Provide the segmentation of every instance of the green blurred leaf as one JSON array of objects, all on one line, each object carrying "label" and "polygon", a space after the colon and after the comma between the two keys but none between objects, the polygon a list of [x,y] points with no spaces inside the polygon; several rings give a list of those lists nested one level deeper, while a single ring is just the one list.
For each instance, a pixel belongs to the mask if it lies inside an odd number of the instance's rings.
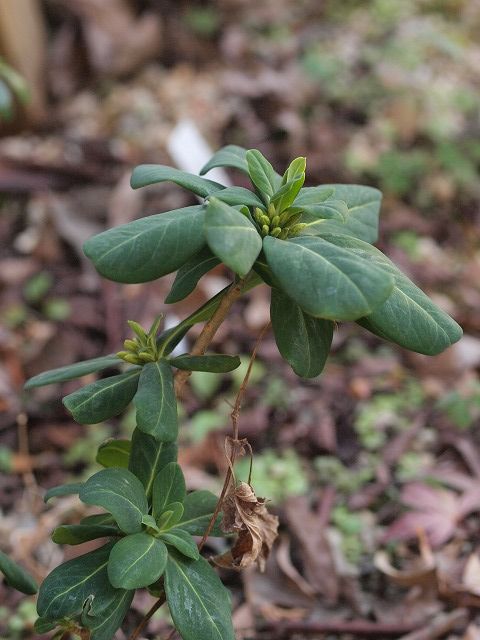
[{"label": "green blurred leaf", "polygon": [[239,211],[215,198],[211,198],[208,204],[205,219],[205,233],[208,245],[212,251],[222,262],[236,273],[243,277],[249,272],[261,250],[262,245],[261,238],[255,226]]},{"label": "green blurred leaf", "polygon": [[83,486],[82,482],[78,483],[70,483],[56,486],[51,488],[47,490],[44,496],[44,503],[48,502],[51,498],[56,497],[62,497],[62,496],[79,494],[80,491]]},{"label": "green blurred leaf", "polygon": [[4,553],[0,551],[0,572],[4,574],[7,584],[11,587],[27,595],[32,595],[37,593],[38,588],[34,579],[19,565],[12,560]]},{"label": "green blurred leaf", "polygon": [[113,586],[119,588],[135,589],[148,586],[157,581],[164,572],[168,554],[165,544],[161,540],[143,532],[126,536],[115,544],[111,552],[108,564],[108,577]]},{"label": "green blurred leaf", "polygon": [[[177,527],[186,531],[192,535],[203,536],[215,511],[218,499],[213,493],[205,490],[199,490],[188,493],[183,503],[184,509],[182,518]],[[213,536],[222,536],[224,534],[220,527],[221,516],[219,515],[211,534]]]},{"label": "green blurred leaf", "polygon": [[152,499],[152,512],[155,519],[159,517],[171,503],[178,502],[183,503],[186,495],[186,487],[183,473],[179,465],[175,462],[171,462],[160,471],[154,481]]},{"label": "green blurred leaf", "polygon": [[216,167],[229,167],[237,169],[248,175],[248,167],[246,159],[247,150],[242,147],[235,145],[228,145],[218,150],[201,170],[199,174],[203,175],[207,173],[212,169]]},{"label": "green blurred leaf", "polygon": [[135,395],[139,381],[141,368],[134,368],[124,373],[100,380],[81,388],[63,398],[63,403],[75,420],[81,424],[97,424],[121,413],[128,405]]},{"label": "green blurred leaf", "polygon": [[148,512],[148,504],[143,485],[138,478],[129,471],[125,469],[110,468],[99,471],[87,480],[80,491],[79,497],[86,504],[99,506],[111,513],[120,528],[126,533],[136,533],[142,530],[142,516]]},{"label": "green blurred leaf", "polygon": [[204,224],[204,206],[192,206],[140,219],[103,232],[87,240],[84,245],[84,251],[87,257],[91,259],[99,273],[110,280],[125,283],[139,283],[151,281],[176,270],[188,261],[204,244],[203,228]]},{"label": "green blurred leaf", "polygon": [[170,304],[183,300],[186,297],[195,289],[201,277],[220,263],[219,259],[213,254],[207,246],[205,246],[178,270],[175,280],[169,293],[164,302]]},{"label": "green blurred leaf", "polygon": [[129,465],[129,470],[137,476],[143,484],[147,497],[150,498],[153,488],[154,481],[158,473],[169,463],[176,461],[178,448],[176,442],[167,443],[158,441],[154,437],[135,429],[132,438],[131,451]]},{"label": "green blurred leaf", "polygon": [[149,363],[143,367],[134,401],[137,418],[137,428],[161,441],[166,442],[174,441],[178,433],[178,426],[177,407],[174,386],[174,380],[170,364],[165,359],[153,363]]},{"label": "green blurred leaf", "polygon": [[198,559],[200,554],[197,546],[191,535],[183,529],[173,528],[165,532],[162,532],[160,537],[166,544],[172,546],[185,556],[194,560]]},{"label": "green blurred leaf", "polygon": [[29,379],[23,388],[28,389],[71,380],[92,373],[112,367],[117,367],[122,363],[116,355],[113,354],[80,362],[41,373]]},{"label": "green blurred leaf", "polygon": [[272,288],[270,313],[275,340],[282,356],[292,367],[296,374],[302,377],[311,378],[318,376],[324,368],[331,346],[334,325],[332,321],[312,317],[307,314],[285,294]]},{"label": "green blurred leaf", "polygon": [[170,611],[176,627],[184,640],[234,640],[235,636],[232,624],[230,595],[213,569],[203,557],[196,560],[190,560],[175,552],[170,552],[165,573],[165,590]]},{"label": "green blurred leaf", "polygon": [[239,356],[233,356],[220,354],[214,355],[192,356],[186,354],[169,359],[171,365],[177,368],[192,371],[199,371],[215,373],[224,373],[232,371],[241,365]]},{"label": "green blurred leaf", "polygon": [[96,462],[100,464],[104,467],[115,467],[128,468],[130,455],[131,443],[129,440],[122,440],[111,440],[101,445],[98,450],[96,458]]},{"label": "green blurred leaf", "polygon": [[216,192],[225,188],[224,185],[215,182],[195,175],[184,172],[168,166],[158,165],[140,165],[135,168],[132,174],[131,181],[131,185],[134,190],[148,185],[169,181],[174,183],[204,198]]}]

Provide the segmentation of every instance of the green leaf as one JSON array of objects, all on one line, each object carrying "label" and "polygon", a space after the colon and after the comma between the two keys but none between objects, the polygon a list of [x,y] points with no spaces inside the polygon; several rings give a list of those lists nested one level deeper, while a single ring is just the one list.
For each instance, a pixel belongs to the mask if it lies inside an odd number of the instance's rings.
[{"label": "green leaf", "polygon": [[108,564],[108,577],[113,586],[119,588],[135,589],[148,586],[157,581],[164,572],[168,554],[165,544],[161,540],[143,532],[127,536],[116,543],[111,552]]},{"label": "green leaf", "polygon": [[354,320],[370,313],[389,296],[393,287],[393,278],[384,271],[365,260],[359,259],[356,255],[321,238],[313,237],[302,237],[284,241],[267,236],[264,240],[264,250],[270,267],[286,293],[308,314],[332,320]]},{"label": "green leaf", "polygon": [[100,464],[104,467],[115,467],[128,468],[131,445],[131,441],[118,439],[119,440],[111,440],[101,444],[98,450],[96,458],[96,462]]},{"label": "green leaf", "polygon": [[129,471],[125,469],[110,468],[99,471],[87,480],[81,490],[79,497],[84,503],[99,506],[112,514],[121,530],[127,533],[135,533],[141,531],[143,515],[148,512],[148,504],[143,486],[138,478]]},{"label": "green leaf", "polygon": [[246,159],[247,150],[245,148],[235,145],[227,145],[218,150],[201,170],[199,175],[203,175],[207,173],[212,169],[218,167],[228,167],[237,169],[248,175],[248,167]]},{"label": "green leaf", "polygon": [[[217,505],[218,499],[214,494],[206,490],[200,490],[191,492],[187,495],[183,503],[184,511],[182,518],[177,527],[186,531],[192,535],[202,536],[205,532],[215,511]],[[224,534],[220,527],[221,516],[219,515],[212,531],[211,536],[223,536]]]},{"label": "green leaf", "polygon": [[37,593],[38,588],[34,579],[19,565],[12,560],[4,553],[0,551],[0,572],[4,574],[7,584],[11,587],[27,595],[32,595]]},{"label": "green leaf", "polygon": [[40,587],[37,605],[37,613],[43,618],[54,620],[59,620],[64,617],[72,617],[81,614],[86,600],[91,596],[102,601],[110,599],[116,593],[108,580],[107,569],[108,558],[114,543],[109,543],[100,548],[69,561],[55,568],[46,578]]},{"label": "green leaf", "polygon": [[150,185],[167,181],[173,182],[178,185],[204,198],[216,192],[225,188],[224,185],[215,182],[195,175],[184,172],[168,166],[160,165],[149,164],[137,166],[134,170],[131,177],[131,187],[135,189]]},{"label": "green leaf", "polygon": [[178,271],[171,289],[164,303],[171,304],[182,300],[186,297],[195,289],[201,277],[220,263],[217,257],[213,255],[209,248],[205,246],[196,254],[185,263]]},{"label": "green leaf", "polygon": [[84,246],[84,253],[91,259],[99,273],[108,279],[124,283],[139,283],[151,281],[176,270],[188,261],[204,244],[203,228],[204,224],[204,206],[192,206],[185,208],[154,215],[125,224],[103,232],[87,240]]},{"label": "green leaf", "polygon": [[81,619],[83,625],[91,631],[90,640],[112,640],[115,633],[121,625],[130,608],[131,603],[135,592],[133,590],[127,591],[121,589],[117,589],[107,598],[92,598],[89,606],[84,608]]},{"label": "green leaf", "polygon": [[302,211],[301,222],[308,224],[307,231],[304,228],[303,233],[322,231],[324,227],[319,227],[320,222],[323,226],[325,220],[332,219],[343,225],[348,218],[348,207],[344,201],[331,199],[323,203],[307,205],[299,207],[295,202],[295,209],[299,208]]},{"label": "green leaf", "polygon": [[200,556],[198,548],[193,538],[189,533],[182,529],[177,528],[173,528],[166,532],[162,532],[160,537],[166,544],[172,546],[185,556],[194,560],[197,560]]},{"label": "green leaf", "polygon": [[178,426],[177,407],[174,386],[174,380],[170,364],[165,359],[145,365],[142,370],[137,392],[134,398],[134,403],[136,408],[137,428],[144,432],[153,436],[160,441],[167,442],[174,441],[178,434]]},{"label": "green leaf", "polygon": [[306,157],[298,157],[292,161],[287,169],[283,175],[282,184],[286,184],[302,174],[305,174],[306,166]]},{"label": "green leaf", "polygon": [[285,294],[273,288],[272,290],[270,313],[274,335],[279,350],[282,356],[291,366],[296,374],[305,378],[312,378],[318,376],[324,368],[331,346],[334,325],[332,321],[312,317],[307,314]]},{"label": "green leaf", "polygon": [[299,207],[303,206],[320,204],[331,198],[335,193],[335,188],[331,186],[327,187],[323,186],[318,186],[314,187],[305,187],[301,189],[294,204]]},{"label": "green leaf", "polygon": [[[329,232],[350,235],[364,241],[371,243],[375,243],[378,238],[378,232],[379,214],[381,203],[382,195],[380,191],[372,187],[357,185],[332,184],[330,185],[322,185],[323,188],[335,188],[335,198],[344,201],[348,208],[348,215],[344,225],[333,220],[322,224],[321,232]],[[296,203],[298,203],[298,197]]]},{"label": "green leaf", "polygon": [[68,381],[92,373],[112,367],[118,367],[121,363],[120,359],[113,354],[84,361],[75,364],[62,367],[41,373],[29,379],[24,386],[25,389],[30,389],[56,383]]},{"label": "green leaf", "polygon": [[280,213],[289,208],[295,200],[305,180],[305,175],[303,172],[302,174],[293,178],[280,187],[271,198],[271,203],[275,205],[276,210]]},{"label": "green leaf", "polygon": [[159,532],[160,530],[157,525],[155,518],[151,515],[149,514],[145,514],[142,518],[142,522],[146,527],[154,529],[154,531]]},{"label": "green leaf", "polygon": [[227,187],[223,191],[215,193],[215,198],[223,202],[232,206],[244,205],[248,207],[258,207],[263,208],[264,205],[261,199],[254,193],[248,189],[241,187]]},{"label": "green leaf", "polygon": [[177,460],[177,444],[174,442],[168,443],[160,442],[152,436],[145,434],[136,428],[133,433],[129,466],[129,470],[137,476],[143,484],[147,497],[150,499],[152,493],[154,480],[159,472],[169,463]]},{"label": "green leaf", "polygon": [[72,415],[75,420],[81,424],[95,424],[106,420],[121,413],[126,408],[133,398],[137,389],[141,368],[136,367],[124,373],[100,380],[83,387],[63,398],[63,404]]},{"label": "green leaf", "polygon": [[180,502],[172,502],[165,507],[165,511],[162,513],[158,519],[158,525],[159,529],[164,530],[171,528],[178,524],[181,520],[183,516],[184,510],[183,504]]},{"label": "green leaf", "polygon": [[90,525],[80,524],[78,525],[62,525],[56,528],[52,534],[52,541],[57,544],[76,545],[95,539],[120,535],[121,533],[117,526],[113,525]]},{"label": "green leaf", "polygon": [[39,634],[43,634],[49,632],[53,630],[58,626],[57,623],[43,618],[37,618],[34,624],[34,631]]},{"label": "green leaf", "polygon": [[44,502],[47,503],[51,498],[56,497],[62,497],[62,496],[79,494],[80,491],[84,483],[80,482],[81,483],[70,483],[56,486],[51,488],[47,490],[44,496]]},{"label": "green leaf", "polygon": [[249,272],[261,250],[262,246],[261,238],[255,226],[240,212],[215,198],[211,198],[208,204],[205,219],[205,233],[208,245],[212,251],[224,264],[243,277]]},{"label": "green leaf", "polygon": [[116,526],[115,520],[110,513],[99,513],[101,514],[96,514],[84,517],[80,521],[81,525],[95,526],[104,525],[112,526]]},{"label": "green leaf", "polygon": [[358,323],[370,331],[407,349],[427,355],[437,355],[460,339],[462,335],[462,329],[453,319],[434,304],[427,295],[412,282],[379,250],[364,242],[346,236],[336,235],[327,235],[326,239],[350,250],[357,256],[380,268],[394,279],[394,288],[387,300],[369,315],[358,320]]},{"label": "green leaf", "polygon": [[190,371],[200,371],[216,373],[224,373],[232,371],[239,367],[241,363],[239,356],[222,355],[214,355],[192,356],[186,354],[169,359],[171,365],[177,368]]},{"label": "green leaf", "polygon": [[167,506],[174,502],[178,502],[183,503],[186,495],[186,487],[183,473],[179,465],[175,462],[171,462],[160,471],[155,480],[153,488],[152,501],[152,506],[153,516],[157,519],[165,510]]},{"label": "green leaf", "polygon": [[175,626],[184,640],[235,640],[234,632],[232,624],[230,595],[213,569],[202,556],[197,560],[190,560],[175,552],[170,552],[168,559],[165,574],[165,590],[169,607]]},{"label": "green leaf", "polygon": [[246,157],[248,168],[248,172],[252,182],[258,190],[262,198],[267,205],[270,201],[270,197],[281,187],[282,178],[278,175],[269,162],[259,150],[253,149],[246,152]]}]

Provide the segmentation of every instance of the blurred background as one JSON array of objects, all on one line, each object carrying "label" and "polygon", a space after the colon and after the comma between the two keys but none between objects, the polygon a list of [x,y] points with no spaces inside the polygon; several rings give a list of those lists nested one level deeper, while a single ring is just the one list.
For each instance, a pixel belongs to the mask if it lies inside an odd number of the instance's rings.
[{"label": "blurred background", "polygon": [[[300,381],[281,359],[270,334],[263,338],[240,420],[240,431],[254,447],[253,482],[257,495],[266,496],[281,521],[281,535],[265,572],[223,573],[232,590],[238,639],[395,637],[416,640],[445,637],[460,640],[480,639],[480,523],[480,181],[480,0],[262,0],[1,0],[0,5],[0,461],[0,544],[39,578],[79,549],[55,547],[48,536],[59,523],[77,522],[84,508],[70,497],[47,509],[41,499],[43,489],[93,472],[97,446],[110,437],[127,436],[132,430],[133,414],[90,428],[74,424],[58,399],[78,387],[78,381],[22,393],[24,379],[43,370],[120,350],[129,318],[147,326],[162,311],[169,325],[184,317],[227,283],[230,274],[218,269],[204,276],[196,293],[172,308],[163,303],[173,279],[169,275],[156,284],[123,286],[101,280],[83,256],[80,245],[89,235],[147,214],[196,203],[191,195],[168,183],[133,193],[128,184],[131,169],[138,163],[182,164],[172,149],[179,123],[188,134],[183,146],[194,155],[202,139],[214,150],[227,143],[260,148],[281,173],[294,156],[307,155],[307,183],[354,182],[376,186],[384,192],[380,247],[465,328],[465,337],[441,356],[430,358],[402,351],[347,323],[338,327],[327,369],[317,381]],[[190,488],[220,489],[225,468],[224,437],[230,430],[228,415],[258,333],[268,319],[269,299],[261,286],[240,303],[213,343],[216,351],[242,354],[243,367],[229,376],[194,373],[182,407],[182,463]],[[0,637],[5,640],[33,639],[34,601],[0,587]],[[137,598],[119,639],[124,640],[152,601],[146,592]],[[152,639],[168,629],[168,613],[158,612],[145,637]],[[246,186],[244,177],[231,171],[231,183]],[[247,479],[248,464],[239,466],[239,478]],[[194,328],[183,346],[187,351],[196,332]],[[425,635],[407,635],[416,628]]]}]

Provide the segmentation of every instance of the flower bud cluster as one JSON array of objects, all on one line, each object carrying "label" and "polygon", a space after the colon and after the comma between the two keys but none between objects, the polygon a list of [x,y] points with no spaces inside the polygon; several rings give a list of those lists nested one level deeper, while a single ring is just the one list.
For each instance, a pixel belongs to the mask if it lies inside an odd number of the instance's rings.
[{"label": "flower bud cluster", "polygon": [[301,216],[301,212],[296,208],[286,210],[279,214],[276,210],[275,205],[270,203],[266,211],[256,207],[253,214],[254,219],[260,230],[260,234],[264,237],[269,235],[283,240],[296,235],[307,225],[303,223],[299,223]]},{"label": "flower bud cluster", "polygon": [[116,355],[127,363],[138,365],[143,365],[147,363],[157,361],[159,357],[156,340],[156,337],[160,323],[164,315],[160,315],[154,322],[148,332],[137,322],[130,320],[127,323],[135,334],[134,339],[126,339],[124,342],[124,351],[120,351]]}]

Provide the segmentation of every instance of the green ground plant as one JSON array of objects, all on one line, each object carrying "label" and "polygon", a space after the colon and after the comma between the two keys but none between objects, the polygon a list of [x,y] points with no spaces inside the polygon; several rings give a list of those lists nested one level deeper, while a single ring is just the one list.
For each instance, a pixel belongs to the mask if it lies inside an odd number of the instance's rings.
[{"label": "green ground plant", "polygon": [[[212,338],[238,298],[262,283],[271,288],[271,323],[280,354],[300,377],[313,378],[322,372],[330,349],[335,323],[352,320],[382,338],[423,354],[436,355],[460,338],[462,330],[376,248],[381,192],[366,186],[335,184],[304,187],[306,159],[295,158],[281,176],[259,151],[228,145],[217,152],[203,169],[202,176],[215,167],[231,167],[249,176],[253,188],[230,187],[165,166],[145,165],[135,168],[131,183],[134,189],[169,180],[193,192],[204,201],[200,204],[146,217],[96,235],[86,242],[83,250],[103,277],[121,283],[148,283],[176,271],[176,277],[165,303],[176,303],[192,293],[201,277],[221,262],[234,274],[232,283],[176,326],[162,332],[160,316],[148,330],[130,320],[131,335],[120,352],[40,374],[28,380],[27,389],[68,381],[89,374],[107,371],[107,375],[67,395],[62,401],[75,420],[82,424],[98,424],[122,413],[133,402],[137,422],[131,439],[102,443],[97,459],[104,467],[83,482],[59,486],[46,492],[45,500],[76,493],[83,503],[103,510],[74,525],[57,526],[52,536],[55,543],[74,545],[106,537],[107,544],[56,567],[42,583],[37,600],[37,632],[73,630],[92,640],[110,640],[123,622],[136,590],[146,588],[159,599],[130,637],[137,638],[154,611],[166,600],[175,626],[183,640],[234,640],[230,594],[201,552],[207,536],[236,533],[246,541],[250,532],[235,524],[238,486],[230,470],[220,498],[205,490],[188,492],[177,458],[178,417],[177,398],[192,371],[223,373],[237,369],[241,359],[232,354],[205,354]],[[34,585],[2,555],[0,561],[10,585],[32,593]],[[205,323],[189,355],[171,354],[193,324]],[[229,449],[231,467],[243,445],[235,426]],[[250,516],[268,519],[261,499],[251,509]],[[232,566],[245,566],[236,542],[231,553]]]}]

